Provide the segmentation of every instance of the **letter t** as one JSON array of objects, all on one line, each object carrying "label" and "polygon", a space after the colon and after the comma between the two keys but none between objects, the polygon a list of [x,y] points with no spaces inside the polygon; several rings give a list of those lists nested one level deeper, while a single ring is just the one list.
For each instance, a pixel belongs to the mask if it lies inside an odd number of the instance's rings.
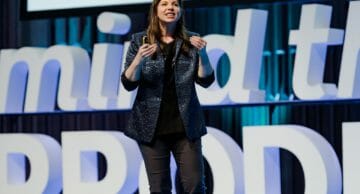
[{"label": "letter t", "polygon": [[323,77],[325,65],[327,48],[328,45],[338,45],[343,43],[343,38],[344,30],[329,28],[330,24],[332,7],[324,5],[314,4],[302,6],[302,10],[299,30],[291,30],[289,37],[289,45],[296,45],[297,49],[294,66],[293,83],[293,88],[295,93],[298,98],[307,100],[316,99],[332,98],[336,97],[337,89],[335,84],[327,84],[323,83]]}]

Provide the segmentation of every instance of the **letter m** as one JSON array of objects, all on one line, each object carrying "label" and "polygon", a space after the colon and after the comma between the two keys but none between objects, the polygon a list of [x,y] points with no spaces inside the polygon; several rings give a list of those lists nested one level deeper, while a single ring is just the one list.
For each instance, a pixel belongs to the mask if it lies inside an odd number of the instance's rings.
[{"label": "letter m", "polygon": [[90,60],[87,52],[83,49],[77,47],[65,46],[53,46],[47,49],[41,48],[25,47],[18,50],[12,49],[0,50],[0,113],[40,112],[51,111],[55,109],[56,97],[57,95],[57,103],[61,110],[82,110],[88,108],[87,95],[90,67]]}]

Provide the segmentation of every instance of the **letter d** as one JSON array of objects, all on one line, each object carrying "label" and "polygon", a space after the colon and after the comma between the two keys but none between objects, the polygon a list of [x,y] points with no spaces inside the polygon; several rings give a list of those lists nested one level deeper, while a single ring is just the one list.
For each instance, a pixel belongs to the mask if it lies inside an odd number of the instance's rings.
[{"label": "letter d", "polygon": [[[55,194],[60,193],[61,189],[61,147],[55,140],[48,136],[33,134],[0,134],[0,193],[5,194]],[[25,156],[28,158],[30,166],[30,173],[29,178],[25,181]]]},{"label": "letter d", "polygon": [[[134,192],[138,186],[138,179],[141,156],[140,152],[137,147],[136,143],[119,132],[82,131],[82,132],[62,132],[63,152],[64,194],[106,194],[129,193]],[[106,160],[107,171],[105,177],[99,181],[97,166],[97,153],[102,153]]]}]

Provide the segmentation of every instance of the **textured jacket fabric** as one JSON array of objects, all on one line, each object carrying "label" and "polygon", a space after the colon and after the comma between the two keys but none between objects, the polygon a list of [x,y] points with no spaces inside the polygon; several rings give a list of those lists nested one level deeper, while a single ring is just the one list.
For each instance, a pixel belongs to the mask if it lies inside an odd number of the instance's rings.
[{"label": "textured jacket fabric", "polygon": [[[165,68],[165,60],[159,48],[156,54],[156,58],[146,58],[141,68],[140,80],[135,82],[128,80],[125,76],[125,72],[135,57],[142,42],[142,37],[146,35],[145,31],[132,35],[131,42],[127,52],[125,63],[125,68],[122,74],[121,79],[125,89],[130,91],[138,88],[137,94],[133,106],[127,128],[123,131],[126,135],[140,142],[150,142],[153,140],[158,119],[163,90],[163,80]],[[214,80],[214,73],[207,77],[203,78],[198,77],[197,70],[198,72],[199,55],[195,47],[191,47],[188,55],[181,53],[181,47],[184,40],[176,39],[175,46],[175,54],[172,62],[175,67],[175,85],[179,109],[187,137],[191,140],[198,138],[207,133],[202,112],[195,88],[195,82],[204,87],[209,87]],[[189,37],[196,35],[196,33],[188,32]]]}]

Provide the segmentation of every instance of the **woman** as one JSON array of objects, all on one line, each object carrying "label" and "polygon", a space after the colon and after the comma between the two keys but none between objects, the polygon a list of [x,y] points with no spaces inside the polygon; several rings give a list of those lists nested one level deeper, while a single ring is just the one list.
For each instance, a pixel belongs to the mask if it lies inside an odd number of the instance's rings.
[{"label": "woman", "polygon": [[181,0],[153,0],[149,15],[149,25],[147,31],[133,34],[126,58],[125,68],[121,76],[124,87],[129,91],[138,88],[137,94],[131,114],[128,127],[124,133],[137,141],[144,160],[150,186],[151,193],[171,193],[170,162],[170,153],[173,153],[176,162],[179,170],[180,178],[185,193],[205,193],[203,161],[201,147],[201,136],[206,133],[206,129],[198,98],[195,90],[194,81],[204,87],[208,87],[214,80],[214,73],[205,50],[206,42],[196,34],[185,30]]}]

